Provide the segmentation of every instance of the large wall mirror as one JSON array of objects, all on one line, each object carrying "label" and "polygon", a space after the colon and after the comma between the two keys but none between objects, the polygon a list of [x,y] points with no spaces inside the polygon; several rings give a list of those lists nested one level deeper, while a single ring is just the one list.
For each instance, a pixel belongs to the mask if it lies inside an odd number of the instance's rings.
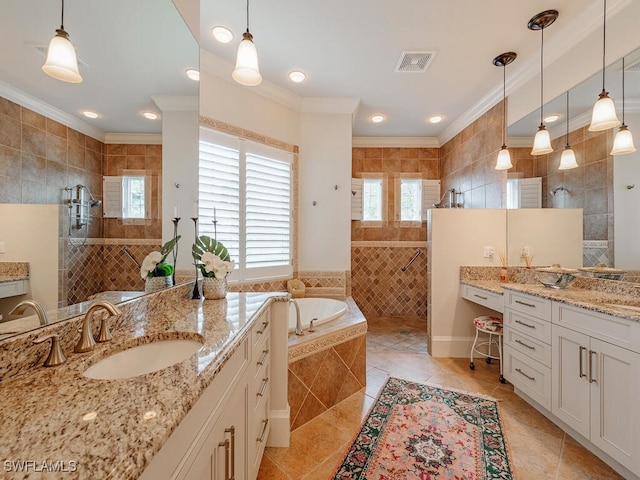
[{"label": "large wall mirror", "polygon": [[[585,264],[605,263],[609,266],[629,270],[640,270],[640,220],[637,207],[640,203],[640,152],[617,156],[609,156],[618,127],[604,132],[588,132],[592,109],[602,88],[602,72],[598,73],[570,89],[568,115],[566,94],[561,95],[544,105],[544,116],[558,115],[558,120],[552,123],[547,120],[546,124],[553,140],[554,153],[540,157],[532,157],[537,164],[525,176],[541,176],[543,185],[542,201],[543,207],[556,208],[584,208]],[[640,146],[640,56],[640,49],[626,54],[624,59],[625,101],[625,122],[635,138],[636,146]],[[531,143],[540,121],[540,110],[535,111],[508,127],[510,145],[524,146]],[[606,89],[615,103],[618,117],[622,121],[623,94],[622,89],[623,76],[622,59],[615,59],[606,69]],[[567,121],[569,126],[568,142],[574,149],[579,167],[571,170],[558,171],[559,159],[566,142],[566,131]],[[636,282],[637,274],[627,274],[627,280]]]},{"label": "large wall mirror", "polygon": [[[122,251],[125,245],[140,264],[144,257],[150,240],[159,245],[164,232],[161,225],[171,221],[163,216],[162,173],[166,156],[163,147],[167,135],[163,131],[163,113],[157,97],[196,97],[199,93],[198,82],[187,77],[186,70],[199,68],[199,46],[184,19],[189,2],[166,0],[78,0],[64,2],[64,26],[76,50],[82,82],[73,84],[49,77],[42,70],[47,46],[61,22],[61,2],[48,0],[8,0],[3,3],[0,26],[5,34],[0,50],[3,61],[0,67],[0,131],[0,222],[9,229],[28,207],[43,206],[41,215],[58,215],[58,228],[44,240],[44,228],[31,229],[32,236],[40,242],[36,248],[62,259],[37,295],[28,295],[40,301],[47,291],[61,292],[61,285],[71,276],[78,277],[78,283],[90,284],[95,274],[86,271],[92,255],[109,255],[106,248],[98,253],[89,252],[77,262],[67,262],[69,251],[94,244],[117,245],[117,251],[108,267],[114,271],[127,267],[137,274],[137,282],[115,288],[104,282],[103,290],[141,290],[139,270]],[[144,218],[128,220],[129,231],[102,215],[104,206],[103,175],[117,175],[121,172],[136,172],[149,180],[148,205]],[[50,321],[58,321],[81,314],[88,307],[87,295],[78,296],[77,304],[67,294],[57,297],[58,305],[47,302]],[[90,197],[92,222],[84,231],[73,228],[80,220],[70,220],[68,202],[81,194]],[[12,258],[8,252],[0,257],[0,262],[15,261],[37,262],[36,258]],[[150,120],[143,117],[145,110],[157,113],[158,119]],[[84,118],[84,110],[96,111],[98,118]],[[110,161],[118,163],[118,168],[109,170]],[[129,149],[120,147],[109,150],[109,145],[125,145]],[[122,301],[129,299],[132,295],[122,295]],[[31,329],[28,322],[23,331]],[[0,339],[8,337],[0,332]]]}]

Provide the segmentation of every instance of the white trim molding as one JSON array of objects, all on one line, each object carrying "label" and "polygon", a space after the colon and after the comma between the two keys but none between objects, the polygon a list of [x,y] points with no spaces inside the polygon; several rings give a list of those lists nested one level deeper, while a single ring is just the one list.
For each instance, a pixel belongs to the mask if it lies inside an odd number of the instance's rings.
[{"label": "white trim molding", "polygon": [[386,147],[409,148],[439,148],[441,145],[436,137],[352,137],[352,147],[368,147],[373,148]]}]

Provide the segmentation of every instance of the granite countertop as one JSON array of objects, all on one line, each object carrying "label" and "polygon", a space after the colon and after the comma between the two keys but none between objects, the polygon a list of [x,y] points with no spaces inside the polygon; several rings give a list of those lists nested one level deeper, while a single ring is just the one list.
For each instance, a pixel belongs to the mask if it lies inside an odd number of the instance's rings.
[{"label": "granite countertop", "polygon": [[[623,288],[618,282],[610,280],[602,280],[598,282],[594,282],[590,279],[577,279],[575,284],[565,289],[555,289],[546,287],[539,283],[522,283],[508,282],[504,283],[497,280],[464,278],[460,283],[482,289],[494,293],[503,294],[504,288],[572,305],[594,311],[640,322],[640,311],[637,311],[619,307],[615,307],[607,304],[640,306],[640,289],[632,287],[638,294],[634,295],[626,292],[627,288]],[[585,287],[594,287],[592,288],[580,288],[580,280],[582,280]]]},{"label": "granite countertop", "polygon": [[0,283],[22,280],[29,280],[29,266],[28,262],[0,262]]},{"label": "granite countertop", "polygon": [[[256,315],[271,302],[287,298],[285,293],[228,293],[226,300],[191,300],[169,295],[150,300],[148,295],[121,306],[127,313],[114,318],[112,328],[114,341],[97,345],[93,353],[75,354],[66,349],[67,363],[51,368],[39,367],[0,383],[0,454],[5,472],[3,478],[40,478],[33,468],[27,472],[7,472],[7,462],[31,461],[40,466],[44,461],[57,462],[76,471],[64,474],[64,478],[99,478],[134,479],[138,477],[211,382],[235,349],[246,336]],[[200,338],[205,345],[187,360],[162,370],[132,378],[115,380],[95,380],[84,377],[82,372],[98,360],[125,348],[155,340],[170,338]],[[49,348],[47,343],[40,346],[26,346],[27,350],[44,347],[45,356]]]}]

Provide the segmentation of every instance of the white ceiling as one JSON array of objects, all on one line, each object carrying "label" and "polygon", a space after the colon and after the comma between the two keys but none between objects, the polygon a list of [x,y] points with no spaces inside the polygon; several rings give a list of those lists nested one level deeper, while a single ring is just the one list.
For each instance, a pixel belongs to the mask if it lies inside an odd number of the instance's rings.
[{"label": "white ceiling", "polygon": [[[275,0],[251,1],[250,29],[257,47],[264,83],[255,89],[266,93],[271,85],[302,97],[356,98],[361,101],[354,120],[354,136],[385,136],[450,138],[484,107],[493,105],[502,95],[502,69],[492,66],[494,56],[512,49],[519,57],[507,70],[508,76],[525,81],[539,75],[540,32],[528,31],[526,24],[535,13],[552,8],[560,12],[559,18],[545,33],[545,55],[551,58],[580,42],[582,30],[601,29],[601,1],[592,0],[519,1],[507,0],[470,1],[466,0],[325,0],[321,2]],[[198,47],[170,0],[66,0],[65,26],[81,60],[90,66],[80,71],[85,81],[75,86],[49,78],[39,69],[45,59],[29,45],[46,45],[60,24],[60,4],[58,0],[2,0],[0,61],[0,94],[15,88],[75,117],[83,109],[92,109],[103,115],[91,123],[104,132],[160,133],[160,122],[149,122],[138,114],[145,109],[156,109],[152,95],[197,95],[197,85],[184,77],[184,70],[198,65]],[[246,2],[212,0],[200,3],[201,45],[220,59],[217,74],[229,80],[239,39],[246,26]],[[437,53],[426,73],[393,73],[403,50],[429,50]],[[235,33],[234,41],[226,46],[213,41],[208,29],[215,25],[225,25]],[[292,84],[287,78],[287,72],[299,68],[309,76],[303,84]],[[611,16],[618,14],[631,0],[608,0]],[[381,113],[387,118],[381,125],[370,122],[371,115]],[[426,120],[437,113],[446,119],[435,126]],[[183,5],[197,0],[179,0]]]}]

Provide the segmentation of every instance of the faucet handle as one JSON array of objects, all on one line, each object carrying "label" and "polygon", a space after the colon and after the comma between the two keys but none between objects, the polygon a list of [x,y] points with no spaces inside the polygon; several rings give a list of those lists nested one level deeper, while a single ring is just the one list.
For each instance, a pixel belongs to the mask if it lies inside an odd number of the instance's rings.
[{"label": "faucet handle", "polygon": [[318,318],[314,318],[310,320],[310,323],[309,327],[308,332],[311,333],[315,332],[314,323],[317,319]]},{"label": "faucet handle", "polygon": [[66,362],[66,358],[62,351],[60,346],[59,335],[57,334],[50,334],[33,340],[33,344],[39,344],[47,340],[52,339],[51,348],[48,356],[44,363],[44,367],[51,367],[60,365]]},{"label": "faucet handle", "polygon": [[98,337],[96,340],[99,343],[110,341],[113,339],[112,335],[110,332],[108,325],[108,317],[103,317],[101,320],[100,329]]}]

